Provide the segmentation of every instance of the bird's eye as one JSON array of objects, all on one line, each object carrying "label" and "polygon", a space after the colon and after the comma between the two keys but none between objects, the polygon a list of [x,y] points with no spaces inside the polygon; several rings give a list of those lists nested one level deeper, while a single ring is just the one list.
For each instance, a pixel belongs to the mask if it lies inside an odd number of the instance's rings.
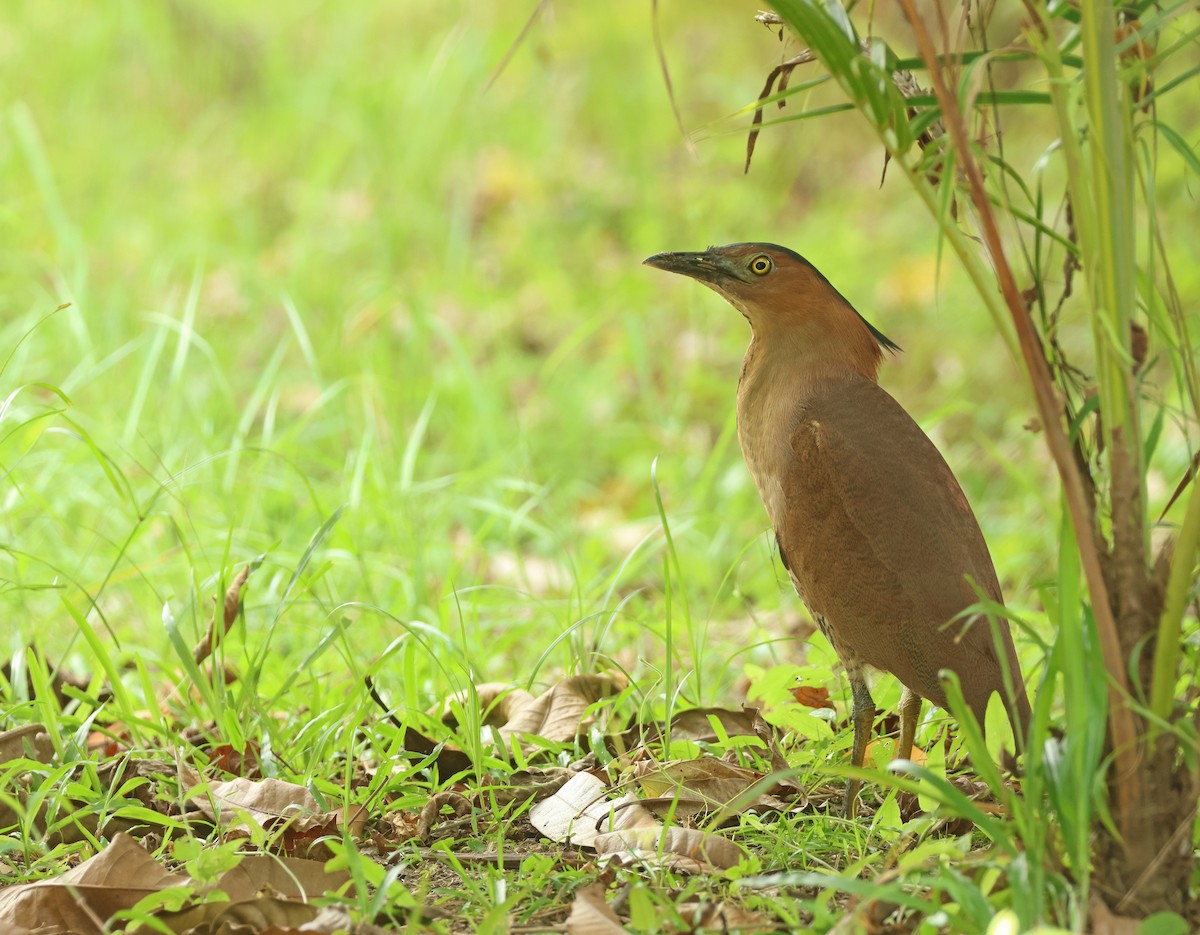
[{"label": "bird's eye", "polygon": [[760,276],[765,275],[772,270],[773,264],[770,258],[764,255],[759,255],[752,260],[749,265],[750,270],[755,274]]}]

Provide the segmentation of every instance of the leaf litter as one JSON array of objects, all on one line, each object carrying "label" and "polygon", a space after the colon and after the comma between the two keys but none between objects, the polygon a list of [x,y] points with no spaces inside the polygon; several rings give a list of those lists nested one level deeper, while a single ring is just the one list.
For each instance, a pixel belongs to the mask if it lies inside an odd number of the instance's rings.
[{"label": "leaf litter", "polygon": [[[31,721],[0,732],[0,766],[6,778],[0,801],[0,833],[28,835],[31,846],[1,858],[0,930],[17,933],[144,931],[246,935],[333,931],[472,930],[465,915],[467,879],[479,871],[572,873],[561,896],[524,918],[528,931],[623,932],[629,880],[718,879],[753,855],[753,848],[737,839],[742,815],[795,815],[822,807],[838,797],[834,787],[804,788],[780,747],[780,735],[757,707],[687,709],[669,720],[609,727],[629,682],[620,674],[570,675],[537,695],[520,685],[488,682],[456,694],[412,722],[398,718],[369,679],[368,688],[404,747],[396,763],[359,762],[342,796],[263,772],[263,751],[244,737],[235,745],[217,726],[174,723],[165,749],[136,749],[128,725],[89,720],[83,760],[62,761],[66,738],[55,739],[57,725]],[[782,931],[782,920],[715,899],[682,898],[673,909],[689,929]],[[204,664],[237,619],[252,565],[235,577],[192,660]],[[37,795],[38,778],[56,770],[72,789],[50,805]],[[810,708],[831,707],[826,691],[801,689],[794,702]],[[378,775],[405,765],[418,777],[416,785]],[[915,795],[899,800],[906,818],[920,813]],[[174,686],[158,702],[164,719],[169,713]],[[87,801],[88,785],[106,804]],[[213,678],[239,678],[222,667]],[[477,722],[478,737],[463,736]]]}]

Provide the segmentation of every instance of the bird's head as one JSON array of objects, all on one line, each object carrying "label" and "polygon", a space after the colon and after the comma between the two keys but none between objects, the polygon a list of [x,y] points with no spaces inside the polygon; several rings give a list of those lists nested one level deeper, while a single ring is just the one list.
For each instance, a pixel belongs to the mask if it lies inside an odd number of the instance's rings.
[{"label": "bird's head", "polygon": [[899,350],[898,346],[868,323],[810,262],[787,248],[767,243],[737,243],[696,252],[672,252],[656,254],[643,261],[648,266],[692,277],[717,292],[744,315],[750,323],[757,340],[769,347],[779,347],[814,360],[850,366],[874,380],[884,349]]}]

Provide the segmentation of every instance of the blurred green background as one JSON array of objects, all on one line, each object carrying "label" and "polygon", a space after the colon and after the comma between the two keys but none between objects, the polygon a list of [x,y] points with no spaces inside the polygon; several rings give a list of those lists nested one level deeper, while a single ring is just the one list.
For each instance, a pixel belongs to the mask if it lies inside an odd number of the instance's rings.
[{"label": "blurred green background", "polygon": [[[700,661],[684,692],[700,701],[732,699],[745,664],[801,658],[786,637],[805,616],[777,562],[733,433],[733,395],[748,331],[742,318],[702,287],[640,267],[647,254],[741,240],[776,240],[807,255],[871,322],[903,347],[880,377],[944,450],[980,516],[1011,604],[1031,612],[1057,545],[1057,490],[1017,368],[949,260],[941,265],[932,226],[896,175],[881,183],[883,155],[852,114],[768,129],[743,175],[747,113],[771,67],[796,49],[753,21],[757,2],[662,2],[659,25],[688,142],[679,134],[656,57],[650,4],[552,4],[489,87],[534,2],[115,2],[73,6],[12,2],[0,30],[1,353],[10,357],[2,379],[0,569],[11,648],[33,639],[51,655],[90,665],[67,605],[127,652],[169,659],[163,613],[193,639],[209,620],[213,597],[241,563],[265,552],[230,659],[266,652],[263,683],[279,685],[290,673],[334,691],[370,668],[407,703],[424,705],[464,678],[521,680],[616,662],[650,685],[665,661],[663,545],[651,478],[652,461],[678,551],[691,633],[676,639],[680,671]],[[417,621],[446,635],[468,666],[448,666]],[[303,660],[343,620],[349,629],[318,662]],[[344,504],[345,510],[308,562],[301,561],[314,534]],[[1180,288],[1195,297],[1195,272],[1183,271]],[[1150,490],[1160,507],[1173,477]]]}]

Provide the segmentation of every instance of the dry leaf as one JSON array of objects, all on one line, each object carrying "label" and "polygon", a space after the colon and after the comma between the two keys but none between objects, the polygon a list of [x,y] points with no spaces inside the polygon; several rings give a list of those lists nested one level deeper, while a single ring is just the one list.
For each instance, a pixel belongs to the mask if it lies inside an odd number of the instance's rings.
[{"label": "dry leaf", "polygon": [[[493,682],[480,684],[473,689],[480,711],[484,713],[483,725],[500,727],[513,717],[517,711],[531,703],[535,699],[531,693],[510,683]],[[440,707],[440,712],[436,707],[432,713],[436,713],[442,723],[450,727],[456,727],[458,723],[454,708],[466,708],[470,702],[471,690],[462,690],[447,697]]]},{"label": "dry leaf", "polygon": [[639,765],[635,772],[636,779],[650,796],[666,796],[672,789],[707,802],[710,808],[725,807],[740,797],[753,785],[763,779],[763,773],[712,757],[701,757],[695,759],[664,764],[645,763]]},{"label": "dry leaf", "polygon": [[606,902],[604,886],[598,883],[589,885],[577,891],[566,926],[568,935],[622,935],[627,931],[620,923],[619,918]]},{"label": "dry leaf", "polygon": [[676,904],[675,909],[690,927],[690,931],[743,932],[784,932],[792,930],[778,919],[763,913],[758,913],[721,902],[691,901]]},{"label": "dry leaf", "polygon": [[589,846],[597,833],[597,823],[608,817],[613,807],[607,796],[608,791],[604,782],[590,773],[582,772],[575,775],[553,795],[533,806],[529,814],[530,823],[546,837],[557,842],[569,842],[578,846]]},{"label": "dry leaf", "polygon": [[0,733],[0,764],[22,757],[42,763],[51,763],[54,758],[54,746],[44,725],[39,723],[30,723]]},{"label": "dry leaf", "polygon": [[[280,935],[301,931],[300,927],[312,921],[317,915],[319,909],[306,903],[270,896],[257,896],[237,902],[214,902],[198,904],[176,912],[155,913],[155,919],[180,935],[250,935],[274,933]],[[153,931],[144,925],[135,931],[141,932]]]},{"label": "dry leaf", "polygon": [[625,679],[606,675],[576,675],[560,681],[543,694],[516,710],[500,730],[502,736],[530,735],[558,742],[569,742],[577,736],[588,708],[597,701],[621,691],[625,686]]},{"label": "dry leaf", "polygon": [[797,703],[813,709],[827,708],[836,710],[834,705],[831,701],[829,691],[827,687],[801,685],[791,690],[792,697]]},{"label": "dry leaf", "polygon": [[264,891],[269,891],[275,895],[290,899],[308,900],[340,890],[351,878],[347,871],[340,870],[328,872],[326,862],[299,858],[261,854],[250,854],[243,857],[238,865],[221,876],[216,887],[230,897],[231,902],[247,900]]},{"label": "dry leaf", "polygon": [[190,792],[189,797],[203,815],[223,825],[236,821],[239,812],[246,814],[264,828],[285,820],[294,831],[303,831],[319,826],[338,824],[338,815],[321,810],[311,792],[303,786],[274,779],[252,780],[240,777],[230,781],[201,785]]},{"label": "dry leaf", "polygon": [[713,868],[726,869],[737,865],[748,854],[741,846],[726,838],[694,829],[675,827],[641,827],[608,832],[596,836],[593,843],[598,854],[621,854],[628,860],[658,864],[683,872],[711,872]]},{"label": "dry leaf", "polygon": [[[251,565],[246,565],[235,577],[228,587],[224,597],[223,608],[223,626],[221,632],[221,637],[228,633],[241,610],[241,593],[252,570]],[[206,634],[196,646],[193,653],[195,664],[200,664],[211,655],[215,644],[221,639],[217,635],[217,614],[215,610]]]},{"label": "dry leaf", "polygon": [[722,730],[727,737],[744,736],[755,736],[754,717],[757,712],[755,708],[738,710],[712,707],[692,709],[680,712],[671,719],[671,731],[672,739],[690,740],[701,743],[714,742],[721,739],[713,727],[714,720],[721,725]]},{"label": "dry leaf", "polygon": [[173,886],[185,885],[191,882],[187,876],[168,872],[128,835],[118,833],[103,851],[57,877],[0,889],[0,931],[12,931],[33,920],[37,920],[39,935],[89,935],[100,932],[102,924],[118,911],[129,908],[148,895]]}]

